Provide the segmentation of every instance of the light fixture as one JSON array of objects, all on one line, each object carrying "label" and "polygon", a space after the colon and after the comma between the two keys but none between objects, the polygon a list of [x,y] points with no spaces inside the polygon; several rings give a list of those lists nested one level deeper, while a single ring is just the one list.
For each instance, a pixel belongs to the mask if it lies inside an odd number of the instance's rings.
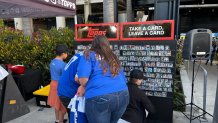
[{"label": "light fixture", "polygon": [[112,32],[116,32],[117,30],[118,29],[114,26],[110,26],[110,28]]},{"label": "light fixture", "polygon": [[212,9],[212,13],[213,12],[216,10]]}]

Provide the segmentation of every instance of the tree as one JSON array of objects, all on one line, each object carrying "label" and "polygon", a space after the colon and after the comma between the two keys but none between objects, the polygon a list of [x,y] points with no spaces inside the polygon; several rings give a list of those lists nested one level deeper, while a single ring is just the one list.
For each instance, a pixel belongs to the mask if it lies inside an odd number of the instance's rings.
[{"label": "tree", "polygon": [[3,19],[0,19],[0,27],[3,27],[4,26],[4,22]]}]

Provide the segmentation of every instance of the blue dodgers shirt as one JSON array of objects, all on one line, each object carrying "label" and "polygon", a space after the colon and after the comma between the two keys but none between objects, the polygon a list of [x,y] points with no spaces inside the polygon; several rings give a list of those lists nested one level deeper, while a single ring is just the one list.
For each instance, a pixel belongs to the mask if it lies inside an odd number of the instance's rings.
[{"label": "blue dodgers shirt", "polygon": [[50,68],[51,80],[53,80],[58,81],[60,77],[61,76],[63,71],[66,64],[64,61],[57,59],[53,59],[50,64]]},{"label": "blue dodgers shirt", "polygon": [[100,63],[99,60],[97,60],[95,56],[95,52],[91,52],[90,51],[89,56],[86,60],[86,57],[83,55],[80,60],[77,71],[78,73],[78,77],[81,78],[89,78],[89,79],[86,85],[85,97],[88,98],[89,98],[101,95],[107,94],[124,90],[127,90],[126,79],[122,68],[117,76],[113,77],[111,75],[109,68],[106,74],[103,74],[103,71]]},{"label": "blue dodgers shirt", "polygon": [[75,80],[75,76],[77,72],[77,67],[79,63],[80,58],[82,54],[78,54],[78,53],[74,55],[67,64],[64,69],[63,73],[58,82],[58,95],[61,96],[67,97],[69,98],[73,98],[76,93],[79,86]]}]

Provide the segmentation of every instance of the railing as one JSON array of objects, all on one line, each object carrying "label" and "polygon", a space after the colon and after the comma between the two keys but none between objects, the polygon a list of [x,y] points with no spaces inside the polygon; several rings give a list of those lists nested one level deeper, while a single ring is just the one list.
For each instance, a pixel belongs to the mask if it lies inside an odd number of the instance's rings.
[{"label": "railing", "polygon": [[[203,70],[204,74],[204,80],[203,93],[203,110],[206,111],[206,103],[207,89],[207,79],[208,75],[207,71],[204,67],[197,63],[195,63],[201,66],[199,67]],[[202,118],[206,119],[206,118],[204,113]]]}]

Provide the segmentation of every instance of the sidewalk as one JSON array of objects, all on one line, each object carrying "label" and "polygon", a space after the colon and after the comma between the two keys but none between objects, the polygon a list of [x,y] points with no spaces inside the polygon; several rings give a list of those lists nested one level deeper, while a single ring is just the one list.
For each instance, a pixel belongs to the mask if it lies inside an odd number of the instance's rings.
[{"label": "sidewalk", "polygon": [[[55,119],[55,117],[54,110],[51,108],[43,108],[36,106],[35,99],[35,98],[32,99],[28,101],[28,102],[30,110],[30,113],[16,119],[12,120],[6,123],[54,123]],[[208,72],[208,78],[207,97],[207,104],[206,111],[213,115],[214,106],[215,100],[216,91],[217,75],[217,66],[214,64],[218,63],[216,62],[215,61],[213,66],[208,65],[206,66],[203,61],[202,64],[202,65]],[[200,68],[194,82],[195,83],[194,92],[195,99],[194,103],[200,107],[204,107],[202,106],[203,100],[203,72]],[[173,123],[189,123],[189,119],[188,119],[180,112],[178,112],[174,111],[173,116]],[[192,80],[192,64],[190,61],[190,65],[188,74],[189,78],[185,78],[187,79]],[[212,119],[210,116],[206,116],[208,120],[209,121],[204,123],[212,123]],[[192,123],[199,123],[201,122],[197,119],[195,120],[193,120]],[[197,72],[197,66],[195,69],[195,72]]]},{"label": "sidewalk", "polygon": [[[206,70],[208,72],[207,83],[207,87],[206,110],[209,113],[213,115],[214,107],[216,92],[216,88],[218,76],[218,66],[216,65],[218,62],[216,61],[214,61],[212,66],[210,66],[210,64],[207,65],[206,66],[204,61],[202,61],[201,66],[203,66]],[[198,71],[198,66],[196,63],[195,68],[195,76],[197,72],[197,74],[196,78],[194,82],[194,99],[195,97],[194,103],[200,107],[203,108],[203,90],[204,84],[203,86],[204,78],[204,74],[202,69],[200,67]],[[189,72],[188,70],[187,73],[188,71],[189,80],[192,80],[192,62],[190,62]],[[186,67],[186,71],[187,69],[189,67]],[[198,64],[200,63],[198,62],[197,62]]]},{"label": "sidewalk", "polygon": [[[21,117],[15,119],[8,122],[6,123],[54,123],[55,121],[55,116],[54,109],[50,108],[46,108],[38,107],[36,104],[35,98],[34,98],[30,100],[29,99],[28,104],[30,109],[30,113],[27,114]],[[67,119],[67,116],[66,117]]]},{"label": "sidewalk", "polygon": [[[35,99],[35,98],[32,99],[28,101],[28,102],[30,110],[30,113],[27,114],[23,116],[16,119],[12,120],[6,123],[54,123],[55,121],[55,117],[54,110],[51,108],[43,108],[36,106]],[[180,112],[178,112],[174,111],[173,116],[173,123],[189,123],[189,120]],[[195,120],[191,123],[200,123],[199,120]],[[210,119],[210,122],[207,123],[212,123]],[[66,117],[67,119],[67,116]]]},{"label": "sidewalk", "polygon": [[[214,61],[212,67],[210,64],[206,65],[205,66],[205,61],[200,61],[202,62],[197,61],[195,65],[195,69],[194,70],[195,74],[194,75],[196,76],[194,82],[194,104],[195,104],[201,108],[203,109],[203,96],[204,78],[204,72],[198,64],[201,64],[202,67],[205,68],[208,74],[207,79],[207,88],[206,105],[206,112],[211,113],[209,114],[213,115],[215,101],[216,91],[217,79],[218,71],[217,67],[218,68],[216,64],[218,63],[217,61]],[[184,95],[185,93],[187,103],[190,103],[191,99],[191,86],[193,67],[193,62],[190,61],[188,64],[188,62],[185,62],[185,70],[181,73],[184,74],[184,71],[187,73],[185,74],[189,77],[184,78],[186,77],[180,78],[187,81],[183,81]],[[206,115],[206,117],[209,122],[209,123],[212,122],[212,117],[208,115]],[[188,65],[189,64],[189,67]]]}]

